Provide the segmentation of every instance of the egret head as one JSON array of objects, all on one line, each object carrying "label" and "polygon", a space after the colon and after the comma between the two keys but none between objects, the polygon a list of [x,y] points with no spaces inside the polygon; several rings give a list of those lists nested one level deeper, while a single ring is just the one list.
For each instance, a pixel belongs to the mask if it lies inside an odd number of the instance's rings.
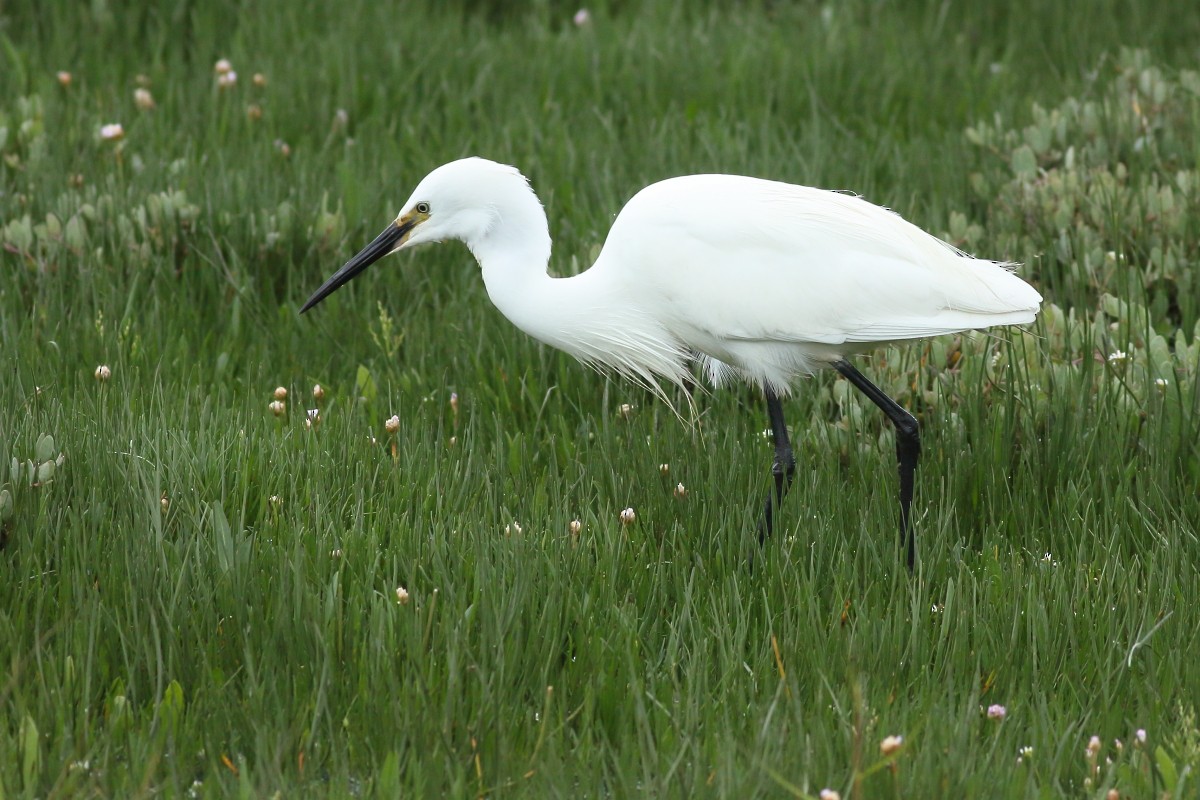
[{"label": "egret head", "polygon": [[525,179],[515,168],[477,157],[450,162],[435,169],[421,181],[401,210],[395,221],[324,283],[301,308],[302,313],[315,305],[381,258],[393,252],[420,244],[455,239],[465,242],[477,256],[489,236],[506,216],[526,216],[532,203],[545,226],[544,212]]}]

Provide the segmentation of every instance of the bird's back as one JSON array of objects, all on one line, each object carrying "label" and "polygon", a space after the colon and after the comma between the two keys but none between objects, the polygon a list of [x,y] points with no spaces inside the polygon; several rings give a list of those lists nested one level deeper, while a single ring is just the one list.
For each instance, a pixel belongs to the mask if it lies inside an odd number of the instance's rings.
[{"label": "bird's back", "polygon": [[1040,305],[1041,295],[1011,272],[1011,265],[969,257],[893,213],[853,195],[745,177],[722,175],[696,175],[667,180],[647,187],[630,200],[615,221],[596,266],[688,346],[777,385],[835,359],[880,343],[989,327],[1032,322]]}]

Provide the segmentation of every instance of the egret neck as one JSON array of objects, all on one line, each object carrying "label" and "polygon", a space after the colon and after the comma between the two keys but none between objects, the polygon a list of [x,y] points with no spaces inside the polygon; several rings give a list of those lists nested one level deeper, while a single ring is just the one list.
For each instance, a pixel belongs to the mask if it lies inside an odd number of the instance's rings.
[{"label": "egret neck", "polygon": [[512,323],[528,334],[548,344],[561,348],[562,342],[554,336],[556,317],[565,299],[547,271],[551,250],[551,243],[545,211],[532,191],[512,192],[506,198],[503,207],[491,206],[487,224],[464,234],[463,240],[479,263],[486,288],[492,302]]},{"label": "egret neck", "polygon": [[637,302],[637,294],[622,287],[613,274],[595,266],[575,276],[555,278],[548,274],[551,243],[545,211],[531,189],[507,196],[504,208],[493,208],[492,223],[462,238],[479,263],[490,299],[506,318],[529,336],[569,354],[600,371],[615,373],[648,389],[671,404],[658,379],[682,386],[687,376],[688,349]]}]

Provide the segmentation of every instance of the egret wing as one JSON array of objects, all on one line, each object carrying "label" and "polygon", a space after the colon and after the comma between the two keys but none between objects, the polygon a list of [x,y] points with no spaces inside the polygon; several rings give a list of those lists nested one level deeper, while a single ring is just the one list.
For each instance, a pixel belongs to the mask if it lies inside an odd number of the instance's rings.
[{"label": "egret wing", "polygon": [[970,258],[887,210],[852,195],[738,176],[699,175],[665,181],[646,188],[628,203],[615,222],[600,258],[606,269],[622,273],[630,289],[686,341],[731,341],[793,342],[838,345],[915,338],[975,328],[1031,321],[1041,299],[1037,292],[1010,272],[1010,265]]}]

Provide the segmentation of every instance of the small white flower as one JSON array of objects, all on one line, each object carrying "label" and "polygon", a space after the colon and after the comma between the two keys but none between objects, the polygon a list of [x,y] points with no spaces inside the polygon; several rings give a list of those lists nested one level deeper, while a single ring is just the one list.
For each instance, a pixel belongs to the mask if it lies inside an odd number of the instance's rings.
[{"label": "small white flower", "polygon": [[636,514],[632,506],[621,510],[619,517],[623,525],[632,525],[636,520]]},{"label": "small white flower", "polygon": [[680,481],[676,486],[674,490],[674,496],[678,499],[685,499],[687,496],[687,490],[684,485]]},{"label": "small white flower", "polygon": [[1154,382],[1156,388],[1160,393],[1165,391],[1169,385],[1169,381],[1165,378],[1157,378]]},{"label": "small white flower", "polygon": [[160,505],[161,511],[164,515],[168,512],[170,505],[170,500],[167,494],[163,492],[160,499]]},{"label": "small white flower", "polygon": [[281,496],[277,495],[272,495],[269,499],[270,503],[277,508],[281,506],[283,501]]},{"label": "small white flower", "polygon": [[903,744],[903,736],[889,735],[882,740],[880,744],[880,751],[883,756],[890,756],[899,751]]},{"label": "small white flower", "polygon": [[1140,745],[1145,744],[1147,740],[1147,734],[1145,729],[1138,728],[1135,734],[1135,739],[1137,744]]},{"label": "small white flower", "polygon": [[269,408],[272,413],[273,414],[278,417],[283,415],[286,411],[286,407],[285,403],[279,400],[274,400],[269,404]]},{"label": "small white flower", "polygon": [[338,559],[343,556],[343,552],[341,548],[336,548],[330,551],[330,558]]},{"label": "small white flower", "polygon": [[582,524],[580,520],[576,519],[569,522],[569,531],[572,536],[578,536],[582,528]]},{"label": "small white flower", "polygon": [[819,800],[840,800],[840,794],[832,789],[826,788],[821,790],[818,796]]},{"label": "small white flower", "polygon": [[459,406],[459,397],[456,392],[452,392],[449,399],[449,403],[453,414],[456,415],[458,414]]},{"label": "small white flower", "polygon": [[513,521],[512,524],[505,527],[505,531],[506,535],[514,535],[512,534],[520,535],[523,530],[521,525],[517,521]]},{"label": "small white flower", "polygon": [[401,586],[396,588],[395,592],[398,604],[403,605],[407,604],[409,601],[409,594],[405,587]]},{"label": "small white flower", "polygon": [[260,88],[265,87],[267,83],[266,77],[261,73],[255,73],[252,78],[253,85]]},{"label": "small white flower", "polygon": [[1116,350],[1108,355],[1107,360],[1110,362],[1121,363],[1127,361],[1129,357],[1125,351],[1121,350]]},{"label": "small white flower", "polygon": [[62,88],[66,88],[71,85],[73,78],[72,74],[67,71],[58,71],[56,74],[56,78]]},{"label": "small white flower", "polygon": [[664,477],[668,475],[670,470],[669,464],[665,463],[661,463],[659,467],[660,474],[664,476]]},{"label": "small white flower", "polygon": [[1086,752],[1089,758],[1095,758],[1099,753],[1102,746],[1102,742],[1098,736],[1092,736],[1089,740],[1086,748]]},{"label": "small white flower", "polygon": [[385,421],[385,429],[387,433],[393,435],[398,432],[400,425],[400,421],[398,415],[394,415]]},{"label": "small white flower", "polygon": [[619,413],[623,418],[628,419],[632,417],[635,408],[630,403],[622,403],[619,408]]},{"label": "small white flower", "polygon": [[151,93],[148,89],[142,88],[137,88],[134,92],[134,99],[135,105],[139,110],[146,111],[153,110],[156,105]]},{"label": "small white flower", "polygon": [[320,384],[313,385],[312,394],[315,401],[319,403],[324,399],[325,395],[325,391]]},{"label": "small white flower", "polygon": [[589,10],[585,8],[580,8],[573,16],[573,23],[578,27],[584,27],[590,23],[591,19]]},{"label": "small white flower", "polygon": [[1022,746],[1019,751],[1019,755],[1024,758],[1032,757],[1034,751],[1032,746]]},{"label": "small white flower", "polygon": [[231,63],[228,59],[222,58],[214,64],[214,71],[219,75],[223,75],[232,72],[232,67]]},{"label": "small white flower", "polygon": [[237,82],[237,73],[231,70],[226,72],[218,74],[217,80],[217,84],[220,89],[229,89],[234,87]]},{"label": "small white flower", "polygon": [[281,385],[274,390],[273,395],[275,400],[284,401],[288,397],[288,392],[286,388]]},{"label": "small white flower", "polygon": [[989,706],[986,712],[988,719],[1000,721],[1006,717],[1007,709],[1002,705],[998,704],[994,704]]},{"label": "small white flower", "polygon": [[93,373],[96,380],[103,383],[109,380],[111,376],[111,370],[109,366],[105,365],[98,365]]},{"label": "small white flower", "polygon": [[111,123],[100,126],[100,136],[103,141],[118,141],[125,137],[123,127],[120,123]]}]

